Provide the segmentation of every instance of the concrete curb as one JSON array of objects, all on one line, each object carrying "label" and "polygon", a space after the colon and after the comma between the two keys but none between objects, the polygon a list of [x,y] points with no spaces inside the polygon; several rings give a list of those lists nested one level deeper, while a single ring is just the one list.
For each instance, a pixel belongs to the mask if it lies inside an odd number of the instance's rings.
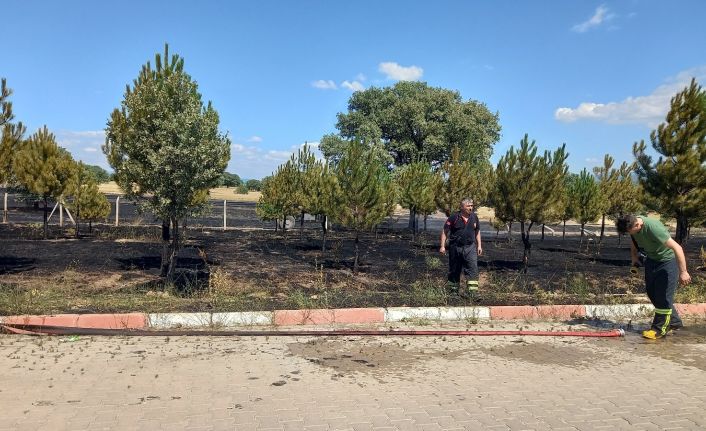
[{"label": "concrete curb", "polygon": [[[650,304],[618,304],[614,305],[551,305],[529,306],[453,307],[410,307],[289,310],[248,312],[210,313],[164,313],[156,314],[136,313],[114,314],[75,314],[0,316],[0,323],[7,323],[109,329],[143,329],[214,328],[258,326],[313,325],[364,323],[409,322],[413,323],[418,320],[475,322],[499,320],[542,320],[600,319],[615,321],[649,318],[654,311]],[[681,316],[706,318],[706,303],[676,305]]]}]

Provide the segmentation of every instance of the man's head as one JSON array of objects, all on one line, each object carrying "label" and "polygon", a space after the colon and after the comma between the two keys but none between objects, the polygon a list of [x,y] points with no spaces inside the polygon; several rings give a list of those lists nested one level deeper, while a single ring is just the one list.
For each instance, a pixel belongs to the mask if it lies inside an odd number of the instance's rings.
[{"label": "man's head", "polygon": [[626,233],[631,234],[635,233],[639,231],[642,225],[641,220],[637,217],[631,214],[626,214],[618,217],[615,223],[616,224],[616,228],[619,234],[624,234]]},{"label": "man's head", "polygon": [[461,201],[460,209],[463,214],[467,216],[472,212],[474,203],[472,198],[466,198]]}]

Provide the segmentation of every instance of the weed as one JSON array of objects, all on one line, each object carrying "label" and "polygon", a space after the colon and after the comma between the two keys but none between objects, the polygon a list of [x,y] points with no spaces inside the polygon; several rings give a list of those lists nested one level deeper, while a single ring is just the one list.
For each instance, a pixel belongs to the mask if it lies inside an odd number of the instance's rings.
[{"label": "weed", "polygon": [[689,285],[679,287],[676,292],[675,298],[675,302],[680,303],[693,303],[706,302],[706,279],[699,277],[694,277]]},{"label": "weed", "polygon": [[411,286],[410,301],[415,304],[421,306],[435,306],[448,304],[448,294],[444,285],[440,286],[436,284],[430,279],[416,280]]},{"label": "weed", "polygon": [[430,319],[426,318],[418,317],[411,317],[409,318],[403,318],[400,322],[411,324],[409,325],[416,326],[429,326],[433,323]]},{"label": "weed", "polygon": [[407,259],[403,259],[399,258],[396,263],[397,266],[399,270],[403,271],[407,270],[411,267],[411,263]]},{"label": "weed", "polygon": [[430,270],[435,270],[439,269],[442,265],[442,263],[441,259],[436,256],[431,256],[429,255],[425,257],[425,261],[426,267]]}]

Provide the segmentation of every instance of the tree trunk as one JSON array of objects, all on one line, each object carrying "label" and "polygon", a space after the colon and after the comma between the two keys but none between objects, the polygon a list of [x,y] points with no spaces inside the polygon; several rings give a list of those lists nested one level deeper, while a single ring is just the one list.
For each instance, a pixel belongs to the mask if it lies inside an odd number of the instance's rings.
[{"label": "tree trunk", "polygon": [[562,236],[562,240],[566,239],[565,238],[566,219],[565,221],[564,219],[563,223]]},{"label": "tree trunk", "polygon": [[688,219],[685,215],[677,213],[677,225],[676,230],[675,241],[681,245],[685,245],[687,240],[688,228],[689,228],[688,223]]},{"label": "tree trunk", "polygon": [[325,214],[322,218],[321,224],[322,230],[322,245],[321,249],[322,253],[322,257],[324,256],[326,249],[326,245],[327,225],[327,217]]},{"label": "tree trunk", "polygon": [[603,214],[602,219],[601,229],[600,233],[600,237],[599,242],[602,243],[604,236],[605,222],[606,216],[607,215]]},{"label": "tree trunk", "polygon": [[354,257],[353,274],[357,274],[358,270],[359,260],[359,232],[357,231],[355,232],[354,251]]},{"label": "tree trunk", "polygon": [[75,227],[75,237],[77,240],[80,236],[79,232],[80,228],[80,207],[78,207],[76,212]]},{"label": "tree trunk", "polygon": [[47,221],[48,215],[48,198],[45,197],[44,200],[43,222],[43,232],[45,241],[48,237],[48,219]]},{"label": "tree trunk", "polygon": [[427,222],[428,214],[426,214],[424,215],[423,224],[423,229],[425,233],[427,230]]},{"label": "tree trunk", "polygon": [[541,237],[541,241],[543,242],[545,238],[545,224],[542,224]]},{"label": "tree trunk", "polygon": [[162,277],[166,277],[168,275],[169,263],[169,252],[170,230],[170,224],[169,220],[162,220],[162,242],[163,246],[162,249],[161,264],[160,273]]},{"label": "tree trunk", "polygon": [[300,229],[300,241],[303,241],[303,236],[304,218],[305,213],[303,209],[301,212]]},{"label": "tree trunk", "polygon": [[180,246],[180,237],[179,220],[175,218],[172,218],[173,234],[171,243],[169,248],[168,263],[167,280],[171,282],[173,281],[174,271],[176,267],[177,259],[176,257]]},{"label": "tree trunk", "polygon": [[523,273],[527,273],[528,270],[531,253],[530,233],[533,223],[534,222],[530,222],[525,232],[525,222],[521,220],[521,227],[523,246]]},{"label": "tree trunk", "polygon": [[416,211],[413,207],[409,209],[409,213],[408,228],[409,229],[414,233],[416,228]]},{"label": "tree trunk", "polygon": [[92,234],[92,221],[89,220],[89,235]]}]

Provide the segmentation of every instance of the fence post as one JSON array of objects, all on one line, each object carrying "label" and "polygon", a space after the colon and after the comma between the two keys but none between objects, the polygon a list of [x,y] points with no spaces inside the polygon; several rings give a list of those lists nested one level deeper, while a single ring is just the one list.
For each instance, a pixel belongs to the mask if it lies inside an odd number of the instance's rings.
[{"label": "fence post", "polygon": [[119,204],[120,198],[119,194],[116,198],[115,209],[116,207],[115,218],[115,226],[117,227],[119,224]]},{"label": "fence post", "polygon": [[64,219],[63,214],[63,204],[59,203],[59,226],[63,228],[63,223]]},{"label": "fence post", "polygon": [[223,203],[223,231],[226,231],[227,221],[227,200],[224,200]]}]

